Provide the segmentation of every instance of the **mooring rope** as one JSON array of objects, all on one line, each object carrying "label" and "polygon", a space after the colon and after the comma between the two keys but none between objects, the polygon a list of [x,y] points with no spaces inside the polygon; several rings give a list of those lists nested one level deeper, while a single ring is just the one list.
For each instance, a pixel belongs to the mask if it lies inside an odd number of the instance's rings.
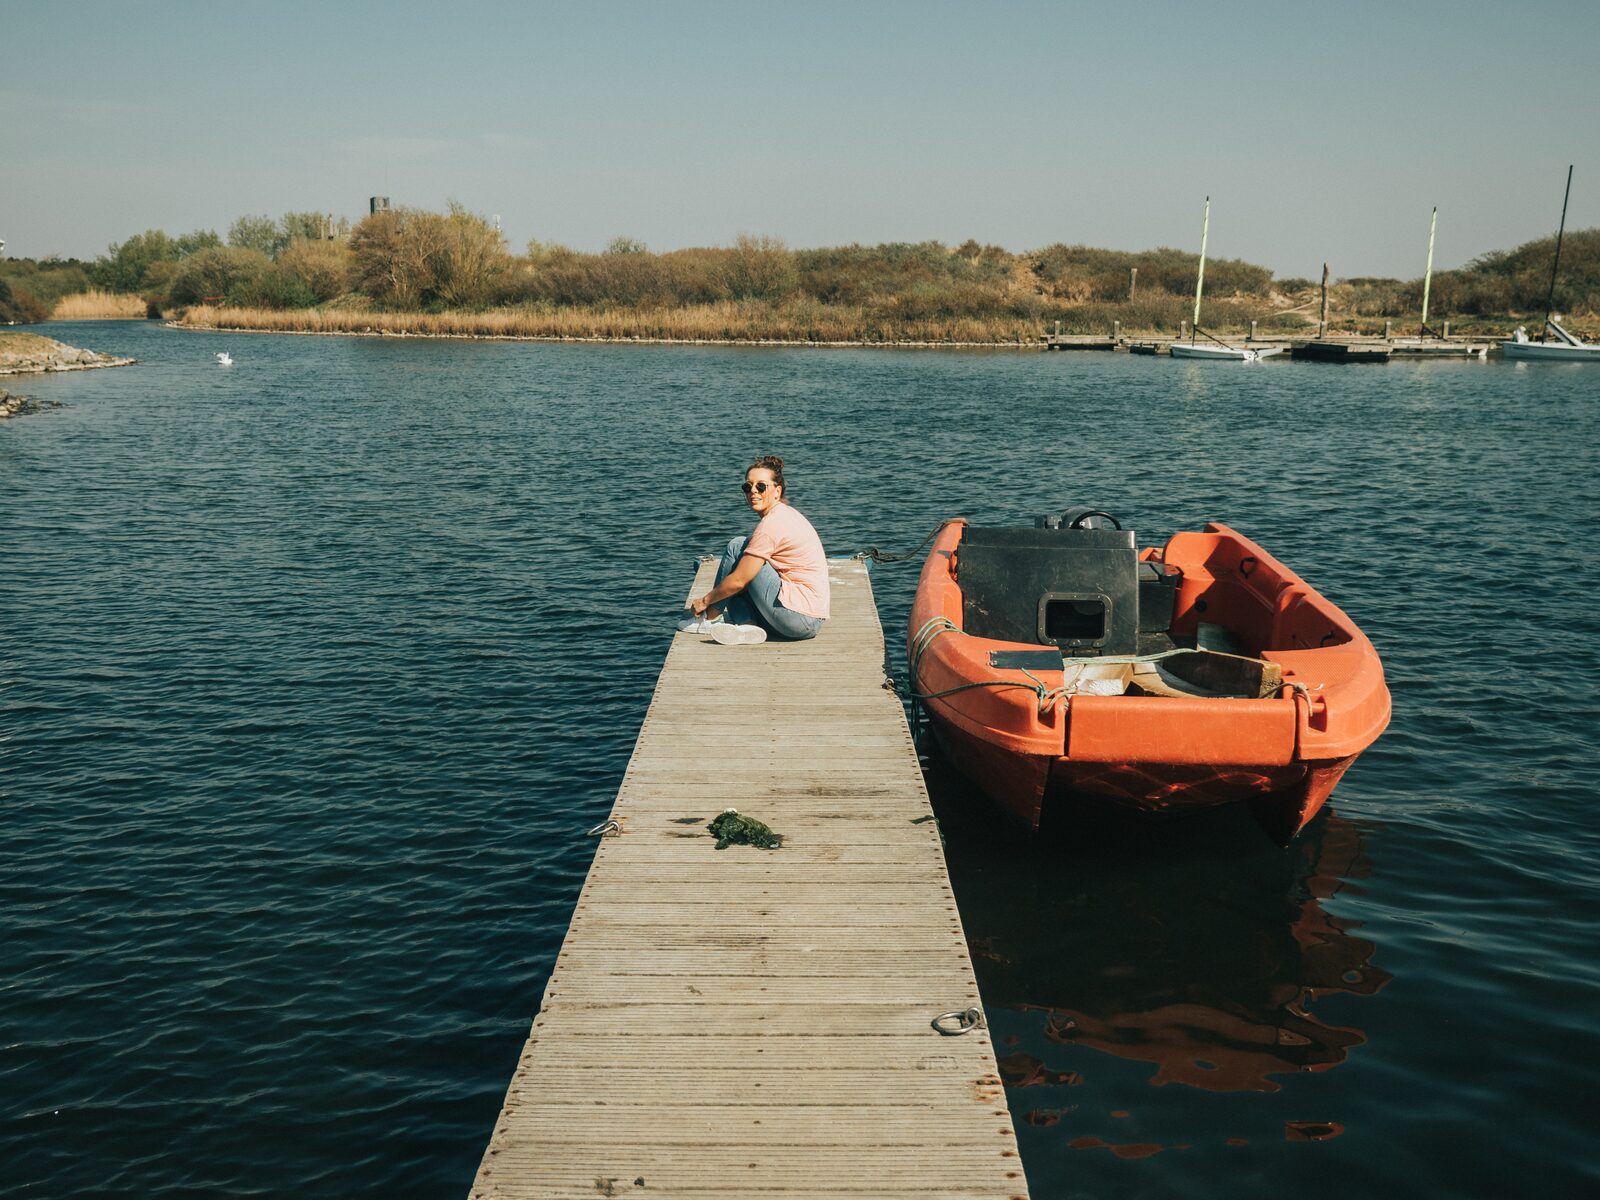
[{"label": "mooring rope", "polygon": [[947,519],[934,528],[917,546],[910,551],[902,554],[894,554],[882,552],[875,545],[857,553],[852,557],[857,560],[869,560],[880,563],[898,562],[913,558],[939,534],[953,519]]},{"label": "mooring rope", "polygon": [[947,632],[962,633],[961,629],[946,617],[935,617],[926,622],[911,639],[908,648],[908,690],[912,699],[919,702],[939,698],[976,688],[1015,689],[1029,690],[1037,696],[1041,715],[1059,699],[1069,694],[1065,688],[1049,689],[1045,683],[1025,668],[1019,668],[1030,682],[1026,683],[1013,680],[985,680],[972,682],[935,692],[920,692],[920,664],[923,656],[939,636]]}]

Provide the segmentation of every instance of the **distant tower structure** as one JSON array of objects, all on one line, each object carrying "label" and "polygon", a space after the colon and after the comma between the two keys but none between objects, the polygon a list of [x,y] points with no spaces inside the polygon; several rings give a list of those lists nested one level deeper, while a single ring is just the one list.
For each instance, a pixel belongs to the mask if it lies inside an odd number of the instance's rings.
[{"label": "distant tower structure", "polygon": [[370,214],[376,214],[390,209],[390,199],[386,196],[374,196],[370,198]]}]

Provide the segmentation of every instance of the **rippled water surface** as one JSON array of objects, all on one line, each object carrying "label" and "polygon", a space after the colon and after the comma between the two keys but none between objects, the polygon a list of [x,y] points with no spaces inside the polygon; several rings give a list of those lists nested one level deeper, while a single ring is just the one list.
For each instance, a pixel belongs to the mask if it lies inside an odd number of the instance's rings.
[{"label": "rippled water surface", "polygon": [[[575,346],[199,335],[113,322],[50,328],[67,342],[140,357],[140,366],[7,384],[63,406],[0,424],[0,790],[0,1193],[22,1196],[462,1196],[471,1179],[593,850],[579,833],[610,808],[696,555],[744,526],[739,470],[757,450],[790,460],[796,501],[833,551],[909,548],[948,515],[1008,524],[1079,501],[1115,510],[1149,542],[1215,517],[1253,536],[1348,611],[1381,649],[1395,700],[1394,724],[1341,783],[1331,809],[1285,854],[1229,814],[1175,825],[1083,826],[1031,844],[1004,833],[935,757],[929,774],[1035,1197],[1577,1195],[1600,1187],[1589,1114],[1595,1064],[1596,743],[1600,573],[1593,550],[1600,370],[1547,364],[1187,364],[1123,356]],[[901,636],[916,568],[882,566],[875,582],[890,637]]]}]

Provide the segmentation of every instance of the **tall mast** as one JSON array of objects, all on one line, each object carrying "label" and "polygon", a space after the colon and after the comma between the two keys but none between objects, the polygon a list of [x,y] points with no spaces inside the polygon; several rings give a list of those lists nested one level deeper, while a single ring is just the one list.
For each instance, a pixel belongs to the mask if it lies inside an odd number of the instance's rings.
[{"label": "tall mast", "polygon": [[1205,201],[1202,237],[1193,318],[1193,330],[1191,336],[1192,343],[1197,335],[1201,306],[1201,301],[1209,224],[1209,195]]},{"label": "tall mast", "polygon": [[1550,320],[1553,310],[1553,298],[1564,231],[1573,167],[1569,163],[1569,172],[1564,195],[1563,206],[1547,300],[1545,323],[1541,330],[1540,341],[1547,339]]},{"label": "tall mast", "polygon": [[1426,335],[1431,282],[1431,273],[1434,254],[1434,246],[1437,217],[1437,208],[1435,205],[1430,223],[1430,230],[1424,288],[1421,313],[1421,336]]}]

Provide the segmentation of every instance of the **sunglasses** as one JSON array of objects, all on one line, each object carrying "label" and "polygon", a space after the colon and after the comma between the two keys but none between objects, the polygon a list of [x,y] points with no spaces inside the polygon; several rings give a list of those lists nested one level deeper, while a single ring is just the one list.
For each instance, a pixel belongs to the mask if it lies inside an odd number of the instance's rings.
[{"label": "sunglasses", "polygon": [[770,487],[774,487],[777,485],[763,480],[754,482],[746,481],[741,484],[741,488],[743,492],[747,497],[754,493],[764,494]]}]

